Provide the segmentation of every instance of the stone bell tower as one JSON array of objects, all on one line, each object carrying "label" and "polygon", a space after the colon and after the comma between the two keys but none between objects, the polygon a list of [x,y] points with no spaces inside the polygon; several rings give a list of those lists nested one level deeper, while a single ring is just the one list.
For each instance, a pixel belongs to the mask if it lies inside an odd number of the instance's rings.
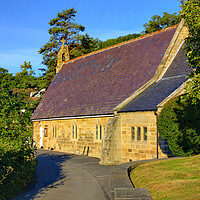
[{"label": "stone bell tower", "polygon": [[[58,51],[57,60],[56,72],[57,74],[60,70],[63,64],[70,60],[69,51],[69,49],[67,43],[63,37],[62,39],[62,45],[59,52]],[[63,44],[66,43],[66,46]]]}]

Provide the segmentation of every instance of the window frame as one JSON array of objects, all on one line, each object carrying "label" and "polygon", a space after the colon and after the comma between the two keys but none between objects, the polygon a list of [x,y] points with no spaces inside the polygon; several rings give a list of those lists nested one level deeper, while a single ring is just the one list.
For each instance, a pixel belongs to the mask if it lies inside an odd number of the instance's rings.
[{"label": "window frame", "polygon": [[72,140],[78,140],[78,131],[77,124],[75,121],[72,125],[72,135],[71,136]]},{"label": "window frame", "polygon": [[100,141],[100,143],[103,139],[103,131],[102,124],[98,121],[95,125],[95,139],[96,141]]},{"label": "window frame", "polygon": [[144,141],[144,142],[148,141],[148,127],[146,126],[131,126],[130,129],[130,140],[133,141],[139,142],[140,141]]}]

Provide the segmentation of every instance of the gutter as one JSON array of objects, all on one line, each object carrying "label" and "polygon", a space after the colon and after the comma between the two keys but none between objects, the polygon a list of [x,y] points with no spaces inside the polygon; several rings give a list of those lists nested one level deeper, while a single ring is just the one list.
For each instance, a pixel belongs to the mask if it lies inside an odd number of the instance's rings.
[{"label": "gutter", "polygon": [[50,118],[39,119],[35,119],[31,120],[34,122],[35,121],[47,121],[60,120],[75,119],[91,118],[95,118],[110,117],[114,117],[114,114],[110,114],[106,115],[98,115],[92,116],[94,115],[88,116],[83,116],[69,117],[64,117]]},{"label": "gutter", "polygon": [[[159,146],[159,140],[158,136],[159,138],[157,125],[156,123],[156,129],[157,143],[157,149],[156,158],[159,159],[158,144]],[[157,119],[158,113],[157,115],[157,110],[154,110],[154,113],[156,117],[156,122],[157,124]]]}]

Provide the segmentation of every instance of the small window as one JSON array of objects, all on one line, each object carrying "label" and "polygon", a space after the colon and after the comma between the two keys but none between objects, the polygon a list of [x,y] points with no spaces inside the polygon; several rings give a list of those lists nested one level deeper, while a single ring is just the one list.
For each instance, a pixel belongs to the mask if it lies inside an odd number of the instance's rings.
[{"label": "small window", "polygon": [[137,127],[137,140],[141,140],[141,128],[139,127]]},{"label": "small window", "polygon": [[57,127],[55,126],[53,126],[53,138],[57,138]]},{"label": "small window", "polygon": [[147,127],[143,127],[143,140],[147,140]]},{"label": "small window", "polygon": [[100,124],[99,129],[99,137],[101,141],[102,139],[102,126]]},{"label": "small window", "polygon": [[44,128],[44,136],[47,137],[48,135],[48,129],[46,128]]},{"label": "small window", "polygon": [[131,127],[131,140],[135,140],[135,127]]},{"label": "small window", "polygon": [[55,138],[57,138],[57,127],[55,126],[54,130],[55,128]]},{"label": "small window", "polygon": [[99,121],[96,125],[96,131],[95,129],[96,137],[95,135],[96,139],[97,140],[102,140],[103,136],[101,123],[100,125]]},{"label": "small window", "polygon": [[96,125],[96,138],[98,141],[98,125]]},{"label": "small window", "polygon": [[72,137],[73,139],[77,139],[78,137],[77,129],[77,125],[75,124],[73,124],[72,129]]},{"label": "small window", "polygon": [[65,53],[63,53],[62,56],[62,61],[65,61],[66,60],[65,56]]},{"label": "small window", "polygon": [[77,131],[77,125],[75,125],[75,138],[77,139],[78,136]]}]

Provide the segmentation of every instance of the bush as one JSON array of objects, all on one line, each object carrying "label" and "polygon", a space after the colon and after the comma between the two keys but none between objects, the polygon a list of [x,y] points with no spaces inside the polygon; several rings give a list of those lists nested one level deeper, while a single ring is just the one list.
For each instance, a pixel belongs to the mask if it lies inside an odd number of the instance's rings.
[{"label": "bush", "polygon": [[18,193],[23,190],[23,189],[31,180],[33,176],[37,163],[36,157],[35,154],[35,150],[31,145],[28,139],[20,140],[9,141],[4,139],[0,139],[0,194],[0,199],[9,199],[11,198]]},{"label": "bush", "polygon": [[158,118],[157,122],[158,130],[162,138],[168,141],[169,147],[172,152],[174,156],[185,156],[196,155],[200,153],[200,103],[195,105],[190,102],[186,101],[181,101],[181,97],[176,97],[168,102],[164,107],[161,112]]}]

